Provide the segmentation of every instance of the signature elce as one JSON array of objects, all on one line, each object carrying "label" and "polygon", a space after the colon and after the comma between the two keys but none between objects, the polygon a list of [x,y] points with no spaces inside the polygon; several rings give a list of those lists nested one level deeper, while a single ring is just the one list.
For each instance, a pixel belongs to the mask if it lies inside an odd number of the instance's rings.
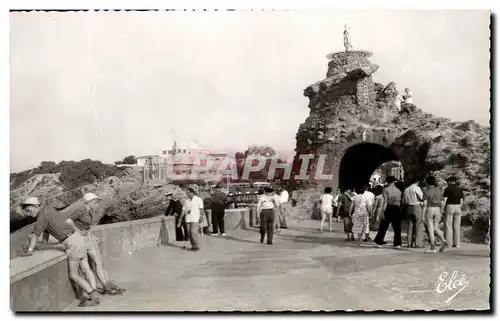
[{"label": "signature elce", "polygon": [[451,302],[451,300],[468,286],[470,282],[468,281],[467,277],[464,273],[459,280],[458,277],[458,273],[455,269],[448,280],[448,272],[444,272],[440,274],[439,278],[439,282],[436,288],[436,292],[440,294],[447,292],[456,292],[444,302],[447,303]]}]

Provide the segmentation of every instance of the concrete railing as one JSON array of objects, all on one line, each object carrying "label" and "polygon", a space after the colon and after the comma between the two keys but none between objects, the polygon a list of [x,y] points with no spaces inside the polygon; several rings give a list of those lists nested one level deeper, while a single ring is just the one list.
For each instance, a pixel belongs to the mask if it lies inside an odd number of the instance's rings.
[{"label": "concrete railing", "polygon": [[[226,209],[225,214],[224,224],[226,230],[245,229],[255,226],[252,219],[252,208],[240,208],[238,209]],[[211,212],[209,209],[208,212],[209,220],[211,220]]]},{"label": "concrete railing", "polygon": [[[10,301],[11,309],[16,312],[41,311],[61,311],[67,309],[75,303],[77,293],[69,280],[67,258],[63,252],[52,250],[36,251],[29,257],[16,257],[10,260]],[[144,248],[167,244],[175,241],[175,218],[161,215],[152,218],[95,226],[92,230],[94,235],[98,240],[99,248],[103,257],[114,257],[139,250]],[[225,225],[227,230],[244,229],[254,225],[255,220],[250,209],[233,209],[226,211]]]},{"label": "concrete railing", "polygon": [[[26,311],[61,311],[72,305],[76,299],[76,292],[69,281],[67,259],[66,255],[60,251],[48,250],[46,251],[35,251],[31,257],[17,257],[10,260],[10,299],[11,309],[17,312]],[[166,244],[175,240],[175,218],[161,215],[153,218],[110,224],[95,226],[93,230],[94,235],[98,238],[100,251],[104,257],[112,257],[142,249],[148,247]]]}]

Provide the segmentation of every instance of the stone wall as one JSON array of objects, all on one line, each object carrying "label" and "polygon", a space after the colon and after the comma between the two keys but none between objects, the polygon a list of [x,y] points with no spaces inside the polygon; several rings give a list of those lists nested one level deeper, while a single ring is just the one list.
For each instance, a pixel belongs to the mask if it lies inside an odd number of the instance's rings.
[{"label": "stone wall", "polygon": [[330,77],[336,74],[341,73],[349,73],[354,70],[371,64],[368,58],[373,54],[367,51],[348,51],[350,52],[341,51],[330,55],[330,61],[328,64],[328,69],[326,77]]}]

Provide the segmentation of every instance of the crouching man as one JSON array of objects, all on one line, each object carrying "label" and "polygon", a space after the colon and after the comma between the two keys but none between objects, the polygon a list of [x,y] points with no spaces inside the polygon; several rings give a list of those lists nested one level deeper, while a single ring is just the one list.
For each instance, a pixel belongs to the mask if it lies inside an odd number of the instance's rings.
[{"label": "crouching man", "polygon": [[[90,258],[95,273],[104,288],[98,289],[98,291],[104,294],[114,295],[121,294],[126,290],[121,288],[120,288],[110,281],[104,268],[96,240],[91,231],[91,227],[93,219],[99,208],[99,202],[101,199],[93,193],[88,193],[83,196],[84,204],[84,208],[73,212],[69,216],[66,222],[71,226],[74,231],[84,236],[87,257],[86,255],[83,264],[88,264],[88,258]],[[94,275],[88,277],[90,284],[93,289],[97,289],[96,282]]]},{"label": "crouching man", "polygon": [[[85,265],[85,260],[87,253],[85,239],[80,233],[74,231],[71,225],[66,222],[67,217],[56,212],[52,209],[45,209],[41,211],[40,203],[36,197],[31,197],[22,202],[21,207],[23,215],[30,216],[37,219],[33,231],[29,237],[29,245],[27,250],[23,255],[30,256],[35,248],[38,238],[46,231],[65,246],[65,251],[68,257],[69,279],[78,285],[88,297],[83,300],[79,306],[94,306],[100,304],[97,292],[93,289],[87,280],[80,276],[79,271],[80,267],[87,276],[89,271]],[[75,219],[80,218],[76,216]],[[83,213],[77,215],[83,215]]]}]

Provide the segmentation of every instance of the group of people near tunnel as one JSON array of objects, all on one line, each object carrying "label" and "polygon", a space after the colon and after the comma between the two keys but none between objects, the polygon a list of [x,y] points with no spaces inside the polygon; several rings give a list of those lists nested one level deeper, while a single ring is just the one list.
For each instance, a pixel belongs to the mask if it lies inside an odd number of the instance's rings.
[{"label": "group of people near tunnel", "polygon": [[[43,250],[52,248],[62,250],[67,254],[69,279],[77,285],[82,292],[80,307],[100,305],[99,294],[108,295],[121,295],[125,290],[112,282],[109,278],[102,261],[96,238],[92,233],[93,219],[98,210],[100,198],[92,193],[88,193],[83,196],[83,207],[70,212],[61,212],[49,207],[42,207],[37,197],[29,197],[21,202],[21,216],[36,218],[33,229],[29,236],[29,244],[24,250],[21,256],[31,256],[35,249]],[[54,237],[59,243],[49,243],[49,236]],[[97,280],[101,283],[101,287],[97,287]],[[38,242],[38,238],[42,236],[42,242]]]},{"label": "group of people near tunnel", "polygon": [[[176,220],[176,241],[191,241],[191,248],[185,248],[191,251],[197,251],[200,249],[198,236],[208,235],[213,236],[225,236],[225,225],[224,220],[226,207],[230,204],[226,195],[222,190],[222,185],[217,185],[213,193],[208,197],[203,200],[194,194],[197,192],[191,188],[187,189],[187,199],[181,202],[180,197],[169,192],[165,196],[168,202],[168,206],[165,212],[165,216],[174,216]],[[287,222],[286,218],[290,210],[289,195],[284,186],[277,186],[275,190],[269,186],[259,190],[256,204],[257,218],[257,223],[260,227],[260,243],[273,244],[273,239],[274,233],[278,233],[283,229],[287,229]],[[211,209],[211,215],[207,212]],[[212,231],[209,233],[210,225]]]},{"label": "group of people near tunnel", "polygon": [[[441,252],[450,246],[458,248],[460,244],[460,228],[464,196],[462,188],[458,184],[458,178],[453,176],[447,179],[448,186],[443,191],[438,187],[435,176],[427,176],[424,181],[416,178],[405,189],[404,182],[396,180],[395,176],[387,176],[385,185],[370,186],[369,184],[348,188],[342,192],[338,191],[335,196],[331,195],[332,190],[329,186],[325,188],[321,201],[321,218],[320,231],[323,232],[323,223],[328,217],[330,224],[330,232],[332,228],[332,217],[343,218],[346,241],[358,241],[360,246],[365,242],[371,241],[370,232],[375,229],[377,233],[373,240],[378,248],[388,243],[384,240],[389,227],[391,225],[394,233],[393,245],[394,249],[401,249],[402,243],[401,227],[403,219],[408,221],[407,242],[407,248],[423,248],[423,241],[424,233],[427,233],[430,248],[428,252],[432,253]],[[440,223],[444,223],[445,233],[440,229]],[[437,248],[436,235],[441,245]]]}]

